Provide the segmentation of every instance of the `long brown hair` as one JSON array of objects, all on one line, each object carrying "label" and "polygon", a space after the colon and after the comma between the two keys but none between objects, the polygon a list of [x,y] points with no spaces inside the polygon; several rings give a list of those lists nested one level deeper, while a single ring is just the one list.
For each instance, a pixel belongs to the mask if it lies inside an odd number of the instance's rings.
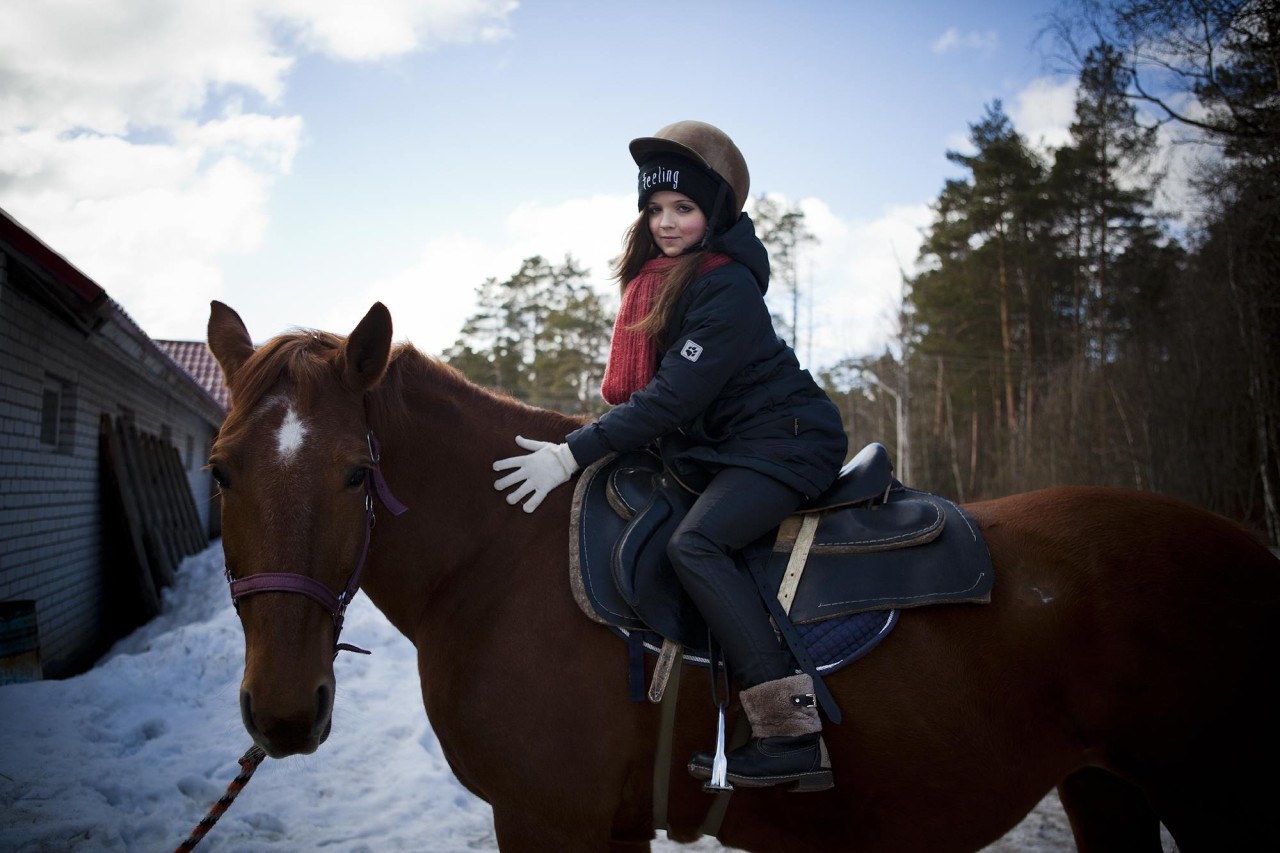
[{"label": "long brown hair", "polygon": [[[660,338],[667,325],[676,304],[686,288],[697,276],[705,254],[704,249],[698,248],[686,253],[665,275],[665,279],[649,312],[642,320],[632,326],[631,330],[643,332],[655,338]],[[635,279],[646,262],[662,254],[654,241],[648,225],[648,209],[641,211],[637,219],[626,232],[623,254],[615,264],[615,277],[620,286],[620,293],[625,294],[628,284]]]}]

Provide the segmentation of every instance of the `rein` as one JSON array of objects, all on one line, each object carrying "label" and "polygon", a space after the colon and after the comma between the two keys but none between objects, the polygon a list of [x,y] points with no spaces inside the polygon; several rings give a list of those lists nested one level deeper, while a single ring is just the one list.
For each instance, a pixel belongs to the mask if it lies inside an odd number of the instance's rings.
[{"label": "rein", "polygon": [[233,579],[229,567],[224,567],[232,600],[238,612],[240,599],[250,595],[266,592],[290,592],[306,595],[321,605],[334,621],[335,657],[339,651],[346,650],[369,655],[367,650],[338,641],[343,626],[345,611],[357,592],[369,549],[372,531],[376,521],[373,498],[374,493],[394,516],[399,516],[408,509],[391,492],[380,467],[380,447],[371,429],[366,435],[372,463],[366,480],[365,499],[366,523],[363,543],[358,561],[342,592],[336,595],[325,585],[308,576],[295,572],[264,572],[241,579]]}]

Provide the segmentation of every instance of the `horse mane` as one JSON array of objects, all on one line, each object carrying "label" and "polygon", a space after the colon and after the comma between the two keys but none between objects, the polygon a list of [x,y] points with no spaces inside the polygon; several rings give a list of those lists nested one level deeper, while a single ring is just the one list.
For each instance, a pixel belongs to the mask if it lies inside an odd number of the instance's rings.
[{"label": "horse mane", "polygon": [[228,383],[232,396],[232,414],[244,414],[256,408],[260,401],[285,380],[301,394],[332,370],[345,338],[330,333],[307,329],[300,329],[274,338],[256,349],[253,355],[237,370]]},{"label": "horse mane", "polygon": [[[365,396],[371,421],[407,426],[412,420],[408,402],[423,389],[431,389],[433,394],[462,412],[486,412],[489,416],[529,425],[529,430],[554,435],[558,429],[560,434],[583,423],[583,419],[528,405],[504,392],[479,385],[471,381],[458,369],[420,351],[410,343],[404,342],[393,346],[384,378]],[[283,382],[288,382],[302,407],[308,406],[309,390],[334,374],[337,360],[347,339],[343,336],[311,329],[299,329],[276,337],[261,346],[234,375],[231,382],[233,414],[246,414]]]},{"label": "horse mane", "polygon": [[410,343],[400,343],[393,347],[385,376],[368,396],[371,420],[406,425],[411,415],[407,402],[423,389],[431,389],[433,396],[458,412],[457,423],[464,423],[467,416],[483,413],[487,419],[518,422],[531,432],[562,435],[585,422],[582,418],[532,406],[503,391],[480,385],[467,378],[463,372],[437,358],[424,354]]}]

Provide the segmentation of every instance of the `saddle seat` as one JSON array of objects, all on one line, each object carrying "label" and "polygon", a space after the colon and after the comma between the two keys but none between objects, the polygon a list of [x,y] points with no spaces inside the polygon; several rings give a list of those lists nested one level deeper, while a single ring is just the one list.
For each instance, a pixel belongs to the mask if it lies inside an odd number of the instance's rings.
[{"label": "saddle seat", "polygon": [[818,497],[801,505],[796,513],[802,514],[821,511],[868,502],[879,497],[887,497],[894,483],[892,462],[886,448],[880,442],[872,442],[865,447],[842,467],[834,483]]}]

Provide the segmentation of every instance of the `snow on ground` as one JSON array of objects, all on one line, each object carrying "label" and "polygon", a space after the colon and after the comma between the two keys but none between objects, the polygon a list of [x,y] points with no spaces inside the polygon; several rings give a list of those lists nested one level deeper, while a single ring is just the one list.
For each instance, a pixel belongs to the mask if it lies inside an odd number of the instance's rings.
[{"label": "snow on ground", "polygon": [[[0,851],[156,851],[176,848],[239,771],[237,760],[251,744],[239,718],[238,691],[243,665],[243,637],[223,579],[220,543],[184,562],[175,585],[165,592],[162,615],[120,642],[92,671],[67,680],[0,686]],[[199,847],[200,851],[328,850],[358,853],[392,851],[496,851],[490,809],[454,780],[426,718],[420,699],[414,647],[361,595],[349,609],[343,638],[374,651],[373,656],[340,655],[335,665],[338,686],[332,735],[316,754],[263,763],[244,792]],[[1062,811],[1052,796],[1030,818],[989,850],[1046,853],[1075,849]],[[694,846],[657,841],[656,852],[721,850],[706,838]]]}]

